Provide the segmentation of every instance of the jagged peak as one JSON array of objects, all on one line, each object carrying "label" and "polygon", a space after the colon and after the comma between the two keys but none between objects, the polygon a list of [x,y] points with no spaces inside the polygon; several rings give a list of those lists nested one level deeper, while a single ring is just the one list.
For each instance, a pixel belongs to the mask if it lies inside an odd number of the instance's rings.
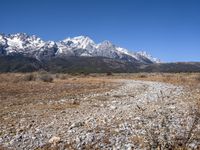
[{"label": "jagged peak", "polygon": [[71,38],[69,37],[67,38],[62,41],[61,42],[61,43],[64,42],[64,44],[74,46],[72,47],[77,47],[82,49],[86,49],[86,47],[91,46],[95,47],[96,45],[95,43],[90,37],[86,36],[78,36],[76,37]]},{"label": "jagged peak", "polygon": [[104,41],[100,43],[103,45],[113,45],[113,43],[109,42],[111,41],[105,40]]},{"label": "jagged peak", "polygon": [[161,62],[160,59],[155,58],[151,55],[145,51],[143,51],[145,50],[139,51],[136,53],[142,56],[147,58],[153,62],[160,63]]},{"label": "jagged peak", "polygon": [[18,33],[14,34],[10,34],[6,35],[4,34],[0,34],[0,44],[4,45],[7,44],[6,50],[13,52],[13,49],[16,53],[18,51],[28,53],[29,50],[31,54],[31,52],[34,51],[40,51],[41,49],[54,47],[59,49],[58,53],[60,54],[58,55],[67,54],[73,54],[74,50],[83,49],[85,49],[78,52],[76,50],[76,54],[80,54],[80,56],[86,55],[95,56],[102,56],[112,58],[121,58],[127,56],[132,57],[137,60],[140,61],[140,59],[143,61],[149,60],[153,62],[160,62],[160,60],[155,58],[154,58],[145,51],[135,52],[130,51],[124,48],[116,46],[111,42],[107,40],[104,41],[98,44],[94,44],[96,43],[88,36],[83,36],[83,35],[71,38],[69,37],[63,40],[58,42],[50,41],[44,41],[35,35],[29,35],[25,33]]},{"label": "jagged peak", "polygon": [[16,33],[12,34],[8,34],[7,37],[11,37],[11,38],[15,37],[24,38],[29,37],[29,35],[25,33]]},{"label": "jagged peak", "polygon": [[19,32],[21,33],[8,34],[0,33],[0,35],[8,37],[31,37],[37,39],[41,39],[39,37],[33,34],[32,35],[25,33]]},{"label": "jagged peak", "polygon": [[0,33],[0,36],[4,37],[6,35],[4,33]]},{"label": "jagged peak", "polygon": [[98,46],[95,47],[100,48],[115,48],[115,45],[109,41],[107,40],[104,41],[96,45]]},{"label": "jagged peak", "polygon": [[71,39],[83,39],[90,40],[92,39],[88,36],[85,36],[82,35],[74,37]]},{"label": "jagged peak", "polygon": [[94,43],[94,41],[88,36],[84,36],[80,35],[82,36],[71,37],[73,38],[69,37],[64,39],[63,41],[65,42],[66,41],[71,41],[69,40],[74,41],[89,41]]}]

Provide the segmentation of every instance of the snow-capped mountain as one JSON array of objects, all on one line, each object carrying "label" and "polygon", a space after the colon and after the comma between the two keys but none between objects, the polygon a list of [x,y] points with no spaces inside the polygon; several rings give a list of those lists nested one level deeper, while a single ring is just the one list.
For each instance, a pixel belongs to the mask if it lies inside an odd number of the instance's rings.
[{"label": "snow-capped mountain", "polygon": [[154,58],[150,55],[143,51],[144,52],[132,52],[124,48],[119,47],[115,45],[108,41],[105,41],[101,43],[97,44],[91,39],[89,37],[85,36],[80,36],[72,38],[67,38],[61,41],[56,42],[52,41],[44,41],[38,37],[34,35],[28,35],[24,33],[19,33],[15,34],[10,34],[6,35],[4,34],[0,34],[0,55],[9,55],[22,54],[22,55],[35,58],[39,60],[52,58],[53,57],[58,57],[77,56],[82,57],[80,56],[95,57],[105,57],[110,58],[117,59],[130,62],[136,62],[148,64],[151,63],[156,63],[160,62],[158,59]]},{"label": "snow-capped mountain", "polygon": [[156,58],[155,58],[151,55],[149,54],[145,51],[140,51],[136,53],[139,54],[139,55],[144,57],[154,62],[160,63],[161,62],[160,59]]}]

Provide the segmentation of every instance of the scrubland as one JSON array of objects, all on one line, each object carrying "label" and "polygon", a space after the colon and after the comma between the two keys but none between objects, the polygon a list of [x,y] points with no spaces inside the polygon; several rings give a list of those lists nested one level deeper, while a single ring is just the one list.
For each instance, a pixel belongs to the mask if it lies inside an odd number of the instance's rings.
[{"label": "scrubland", "polygon": [[110,72],[106,74],[52,74],[45,72],[35,72],[31,73],[12,73],[0,74],[0,144],[2,149],[101,149],[199,149],[200,139],[200,73],[152,73],[122,74],[113,74]]}]

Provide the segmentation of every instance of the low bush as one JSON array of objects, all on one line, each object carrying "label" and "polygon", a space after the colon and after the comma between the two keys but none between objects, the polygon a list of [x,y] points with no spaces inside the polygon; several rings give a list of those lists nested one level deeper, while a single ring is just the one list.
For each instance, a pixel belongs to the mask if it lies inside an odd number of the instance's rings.
[{"label": "low bush", "polygon": [[113,75],[112,72],[107,72],[106,75],[109,76]]},{"label": "low bush", "polygon": [[80,74],[84,74],[82,75],[87,76],[91,74],[88,72],[83,72]]},{"label": "low bush", "polygon": [[53,82],[53,77],[49,74],[43,74],[40,76],[40,80],[44,82]]},{"label": "low bush", "polygon": [[195,78],[196,81],[200,82],[200,74],[198,74]]},{"label": "low bush", "polygon": [[35,81],[36,80],[36,76],[33,74],[28,74],[24,76],[23,80],[26,81]]},{"label": "low bush", "polygon": [[147,78],[147,75],[143,74],[139,74],[138,77],[141,78]]}]

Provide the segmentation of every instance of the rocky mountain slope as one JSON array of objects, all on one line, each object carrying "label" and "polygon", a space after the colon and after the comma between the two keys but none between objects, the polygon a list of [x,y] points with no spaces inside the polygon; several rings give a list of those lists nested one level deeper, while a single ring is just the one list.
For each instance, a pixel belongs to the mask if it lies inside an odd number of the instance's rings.
[{"label": "rocky mountain slope", "polygon": [[145,52],[131,52],[126,49],[117,46],[108,41],[105,41],[101,43],[97,44],[91,39],[88,37],[84,36],[80,36],[72,38],[67,38],[63,40],[58,42],[50,41],[44,41],[40,38],[34,35],[28,35],[24,33],[18,33],[16,34],[10,34],[6,35],[4,34],[0,34],[0,55],[13,55],[20,54],[24,56],[29,57],[35,58],[39,60],[49,59],[57,57],[65,57],[65,58],[70,56],[81,57],[85,56],[90,57],[105,57],[114,59],[121,60],[128,62],[134,62],[146,64],[156,63],[160,61]]},{"label": "rocky mountain slope", "polygon": [[148,72],[177,72],[175,73],[182,72],[200,72],[200,63],[196,62],[190,63],[182,63],[162,63],[144,64],[133,62],[127,62],[122,60],[118,60],[110,58],[102,57],[66,57],[62,58],[58,57],[50,59],[39,61],[37,59],[33,58],[25,57],[22,55],[19,55],[15,56],[0,56],[0,72],[31,72],[36,71],[43,70],[54,73],[105,73],[109,72],[122,73]]}]

